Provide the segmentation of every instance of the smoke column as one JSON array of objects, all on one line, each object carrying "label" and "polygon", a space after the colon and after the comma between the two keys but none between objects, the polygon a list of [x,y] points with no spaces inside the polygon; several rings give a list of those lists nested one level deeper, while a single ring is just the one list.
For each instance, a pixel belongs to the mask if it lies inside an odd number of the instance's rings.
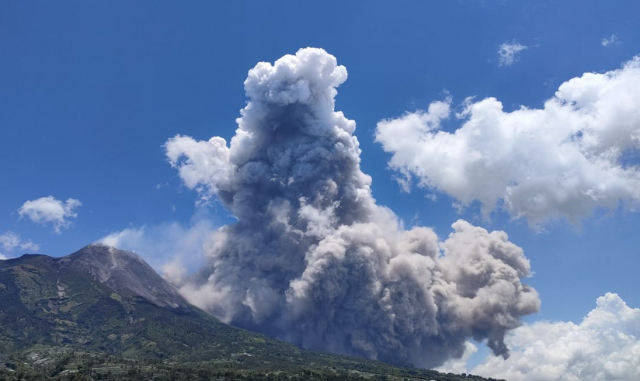
[{"label": "smoke column", "polygon": [[291,341],[303,347],[425,367],[437,366],[449,358],[462,356],[467,339],[486,340],[496,355],[509,356],[504,341],[505,332],[521,325],[521,316],[538,311],[540,301],[535,290],[520,281],[530,274],[530,264],[519,247],[510,242],[504,232],[489,232],[460,219],[452,225],[454,231],[442,243],[431,229],[419,226],[406,231],[392,211],[376,204],[370,189],[371,178],[360,170],[360,151],[354,123],[333,107],[338,86],[347,79],[346,67],[337,65],[336,58],[321,49],[306,48],[271,63],[260,62],[250,70],[244,84],[249,101],[237,120],[238,128],[229,145],[220,136],[201,142],[185,136],[176,136],[165,143],[167,157],[188,187],[198,190],[202,197],[216,197],[237,219],[236,223],[218,229],[207,248],[208,265],[197,275],[178,284],[184,297],[226,322]]}]

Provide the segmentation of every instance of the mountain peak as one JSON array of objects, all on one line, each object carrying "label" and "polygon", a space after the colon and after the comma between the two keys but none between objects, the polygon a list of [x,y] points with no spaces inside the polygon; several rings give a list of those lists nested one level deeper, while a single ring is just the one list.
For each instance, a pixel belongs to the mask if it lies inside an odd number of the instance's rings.
[{"label": "mountain peak", "polygon": [[119,293],[130,296],[139,296],[160,307],[185,308],[189,305],[183,297],[178,293],[177,289],[166,281],[137,254],[133,252],[118,249],[114,247],[100,243],[94,243],[86,246],[74,253],[56,260],[62,268],[81,274],[88,275],[94,280],[105,285]]},{"label": "mountain peak", "polygon": [[115,247],[100,243],[93,243],[82,248],[76,252],[64,258],[75,261],[79,261],[93,265],[97,269],[106,270],[98,272],[96,275],[101,283],[107,281],[112,269],[122,268],[132,264],[138,264],[148,269],[152,269],[136,252],[121,250]]}]

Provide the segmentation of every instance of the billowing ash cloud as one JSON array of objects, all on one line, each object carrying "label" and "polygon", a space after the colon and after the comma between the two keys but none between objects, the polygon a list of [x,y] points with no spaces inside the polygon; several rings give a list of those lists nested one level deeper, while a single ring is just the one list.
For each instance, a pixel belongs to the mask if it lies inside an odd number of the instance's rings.
[{"label": "billowing ash cloud", "polygon": [[467,338],[486,340],[497,355],[508,356],[503,340],[505,332],[522,324],[519,318],[540,308],[537,292],[520,281],[530,274],[530,263],[504,232],[490,232],[461,220],[453,224],[454,232],[442,243],[430,228],[418,227],[405,231],[392,211],[375,203],[370,190],[371,178],[360,171],[359,145],[354,133],[355,123],[334,110],[335,89],[348,78],[346,69],[324,50],[307,48],[277,60],[274,65],[259,62],[250,72],[244,84],[249,101],[237,122],[239,126],[229,146],[219,136],[203,142],[179,135],[166,142],[167,157],[188,187],[197,189],[204,198],[214,195],[237,217],[237,223],[218,229],[207,250],[209,264],[196,279],[182,280],[181,291],[190,301],[230,323],[286,339],[304,347],[365,356],[393,362],[409,362],[421,366],[433,366],[463,354]]},{"label": "billowing ash cloud", "polygon": [[451,101],[431,103],[427,111],[419,111],[377,123],[376,138],[392,156],[388,165],[408,177],[415,176],[421,186],[441,191],[455,198],[464,206],[479,200],[486,216],[497,207],[503,207],[513,218],[525,218],[533,228],[540,228],[549,220],[563,218],[575,223],[599,209],[615,210],[620,204],[632,207],[640,206],[640,167],[637,162],[640,143],[640,55],[623,65],[621,69],[603,73],[587,73],[563,83],[553,97],[545,102],[542,108],[520,108],[510,112],[504,111],[501,102],[494,98],[479,100],[467,99],[464,110],[456,115],[461,124],[453,133],[440,129],[442,122],[451,116]]}]

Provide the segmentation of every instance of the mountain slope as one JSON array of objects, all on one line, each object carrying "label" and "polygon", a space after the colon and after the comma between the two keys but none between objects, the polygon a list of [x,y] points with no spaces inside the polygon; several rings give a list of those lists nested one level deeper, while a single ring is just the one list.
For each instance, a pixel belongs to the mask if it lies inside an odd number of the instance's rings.
[{"label": "mountain slope", "polygon": [[[63,377],[64,371],[93,372],[85,363],[99,354],[134,360],[140,366],[162,363],[172,372],[182,369],[180,364],[193,364],[179,373],[196,368],[210,373],[223,372],[254,379],[259,375],[282,372],[293,375],[303,372],[354,377],[380,375],[401,379],[459,379],[453,375],[444,375],[431,371],[392,366],[373,361],[301,350],[293,345],[224,324],[208,314],[188,304],[169,283],[163,279],[135,253],[122,251],[103,245],[90,245],[61,259],[42,255],[26,255],[15,259],[0,261],[0,360],[13,358],[16,364],[27,363],[51,376]],[[0,363],[0,380],[5,375],[16,374],[10,368],[4,369]],[[70,365],[75,357],[75,368]]]}]

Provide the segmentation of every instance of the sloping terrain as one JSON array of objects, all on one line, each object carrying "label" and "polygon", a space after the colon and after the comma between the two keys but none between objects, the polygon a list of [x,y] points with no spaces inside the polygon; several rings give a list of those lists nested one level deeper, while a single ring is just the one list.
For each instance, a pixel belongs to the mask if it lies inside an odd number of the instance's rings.
[{"label": "sloping terrain", "polygon": [[208,314],[188,304],[169,283],[164,280],[136,254],[101,245],[90,245],[67,257],[55,258],[44,255],[26,255],[15,259],[0,261],[0,379],[213,379],[380,379],[425,379],[442,380],[471,379],[466,377],[404,367],[397,367],[374,361],[302,350],[291,344],[227,325]]}]

